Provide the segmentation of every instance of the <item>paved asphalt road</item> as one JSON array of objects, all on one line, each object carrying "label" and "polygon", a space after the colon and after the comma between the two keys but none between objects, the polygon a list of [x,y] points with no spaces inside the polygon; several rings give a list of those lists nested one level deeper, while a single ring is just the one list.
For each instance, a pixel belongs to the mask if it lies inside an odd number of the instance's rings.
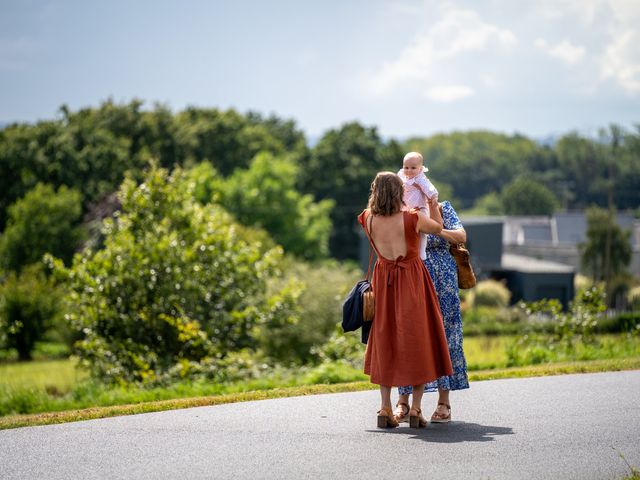
[{"label": "paved asphalt road", "polygon": [[[251,479],[270,478],[305,478],[482,479],[621,479],[629,473],[620,453],[635,467],[640,467],[640,371],[621,372],[476,382],[468,390],[452,394],[454,423],[413,430],[405,426],[392,430],[377,430],[375,415],[379,399],[376,391],[312,396],[223,405],[39,427],[0,431],[0,479],[72,479],[119,478],[141,479],[242,478]],[[432,411],[435,396],[425,396],[426,411]]]}]

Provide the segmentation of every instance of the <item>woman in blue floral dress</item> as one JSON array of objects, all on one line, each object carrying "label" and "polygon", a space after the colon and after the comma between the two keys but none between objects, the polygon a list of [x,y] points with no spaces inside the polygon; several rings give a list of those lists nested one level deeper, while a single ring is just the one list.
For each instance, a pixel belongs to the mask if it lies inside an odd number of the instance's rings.
[{"label": "woman in blue floral dress", "polygon": [[[463,350],[462,320],[461,315],[456,262],[449,252],[449,243],[464,243],[466,239],[466,233],[455,211],[449,202],[445,201],[441,203],[444,228],[439,235],[428,235],[425,264],[431,276],[438,297],[443,319],[454,375],[442,377],[435,381],[425,385],[425,391],[430,392],[439,391],[438,405],[431,418],[432,423],[445,423],[451,421],[451,410],[449,396],[450,390],[459,390],[468,388],[467,365]],[[399,387],[400,396],[395,416],[398,421],[405,421],[408,416],[408,398],[412,391],[412,386]]]}]

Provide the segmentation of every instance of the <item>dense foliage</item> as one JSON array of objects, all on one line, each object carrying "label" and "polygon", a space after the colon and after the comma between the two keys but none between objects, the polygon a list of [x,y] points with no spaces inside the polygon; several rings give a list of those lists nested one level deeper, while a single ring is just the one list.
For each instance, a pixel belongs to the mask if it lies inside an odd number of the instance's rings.
[{"label": "dense foliage", "polygon": [[366,206],[371,183],[376,173],[381,170],[397,171],[402,165],[403,152],[401,146],[396,141],[384,142],[375,128],[367,128],[357,123],[348,123],[337,129],[328,130],[313,149],[309,158],[299,170],[300,185],[303,191],[313,194],[317,200],[330,199],[336,201],[331,215],[333,230],[330,240],[330,250],[333,257],[340,258],[350,258],[354,259],[358,257],[358,235],[356,227],[356,217]]},{"label": "dense foliage", "polygon": [[15,348],[20,360],[30,360],[35,343],[43,337],[45,333],[58,319],[61,293],[51,280],[45,276],[40,265],[36,264],[24,267],[20,273],[10,272],[4,282],[0,284],[0,348]]},{"label": "dense foliage", "polygon": [[[596,281],[607,280],[614,276],[623,272],[630,262],[632,253],[631,240],[631,232],[621,229],[615,219],[615,215],[604,209],[593,207],[586,210],[587,223],[586,241],[580,245],[582,263],[585,271],[589,272]],[[610,252],[607,266],[607,248]]]},{"label": "dense foliage", "polygon": [[8,207],[39,182],[48,183],[56,187],[63,185],[75,188],[82,192],[85,204],[99,200],[105,195],[116,191],[128,169],[139,176],[152,157],[160,166],[171,168],[178,165],[195,164],[208,159],[223,174],[230,174],[236,167],[245,168],[258,152],[267,151],[277,155],[287,153],[296,157],[308,155],[304,137],[292,121],[285,121],[274,117],[266,118],[254,113],[243,115],[233,110],[204,109],[190,108],[176,115],[160,104],[149,110],[144,110],[142,101],[135,100],[125,105],[115,104],[111,101],[104,102],[99,108],[88,108],[73,112],[62,106],[58,120],[41,121],[35,124],[14,124],[0,130],[0,231],[4,226]]},{"label": "dense foliage", "polygon": [[9,219],[5,230],[0,236],[0,267],[17,272],[24,266],[40,261],[45,253],[51,253],[66,262],[70,261],[75,249],[84,235],[80,227],[81,209],[81,194],[77,191],[61,186],[56,193],[50,185],[38,184],[21,199],[9,207],[8,212]]},{"label": "dense foliage", "polygon": [[549,216],[553,214],[558,205],[557,197],[543,184],[535,180],[524,177],[520,177],[505,186],[501,196],[501,201],[505,213],[511,215],[545,215]]},{"label": "dense foliage", "polygon": [[125,181],[120,192],[122,211],[115,219],[106,221],[104,247],[96,251],[86,251],[76,257],[68,270],[55,261],[57,274],[66,278],[70,292],[66,301],[67,320],[84,336],[77,344],[78,353],[95,377],[111,382],[134,381],[151,382],[185,375],[203,370],[215,375],[218,362],[231,352],[255,345],[254,333],[258,326],[289,321],[298,290],[287,284],[277,292],[267,292],[270,279],[277,274],[281,251],[277,248],[267,248],[261,239],[265,234],[240,227],[218,206],[197,204],[181,169],[169,175],[164,169],[152,168],[140,184],[130,180]]},{"label": "dense foliage", "polygon": [[285,250],[302,258],[310,259],[325,258],[328,254],[328,243],[331,230],[331,222],[329,214],[334,203],[330,200],[323,200],[316,203],[311,195],[299,193],[295,187],[298,165],[287,158],[276,158],[267,152],[256,155],[248,169],[237,169],[226,179],[217,175],[212,165],[206,162],[199,165],[189,173],[196,186],[196,198],[203,203],[216,202],[226,208],[240,223],[265,229]]}]

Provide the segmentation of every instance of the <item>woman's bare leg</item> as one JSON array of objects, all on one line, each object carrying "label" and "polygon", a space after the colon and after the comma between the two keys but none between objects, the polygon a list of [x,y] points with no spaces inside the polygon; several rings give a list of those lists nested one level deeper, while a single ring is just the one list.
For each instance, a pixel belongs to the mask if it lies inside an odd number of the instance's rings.
[{"label": "woman's bare leg", "polygon": [[392,411],[391,402],[391,391],[392,387],[380,385],[381,401],[381,409],[387,409],[388,411]]},{"label": "woman's bare leg", "polygon": [[439,394],[439,396],[438,403],[442,403],[450,406],[450,402],[449,397],[450,391],[439,388],[438,390]]},{"label": "woman's bare leg", "polygon": [[411,406],[411,410],[414,410],[418,413],[421,409],[421,403],[424,391],[425,383],[417,385],[413,385],[413,393]]}]

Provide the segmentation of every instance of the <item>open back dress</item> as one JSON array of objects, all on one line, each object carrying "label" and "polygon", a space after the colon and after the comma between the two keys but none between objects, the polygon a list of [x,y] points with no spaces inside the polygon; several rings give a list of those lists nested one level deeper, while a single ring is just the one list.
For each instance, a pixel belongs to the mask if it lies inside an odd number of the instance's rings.
[{"label": "open back dress", "polygon": [[[358,216],[358,220],[371,242],[377,254],[377,260],[373,271],[372,282],[375,298],[375,314],[365,353],[364,372],[369,375],[372,383],[387,386],[417,385],[435,380],[440,377],[452,374],[452,367],[437,295],[428,272],[419,256],[419,235],[416,231],[418,217],[416,213],[402,212],[406,245],[406,254],[395,259],[384,258],[377,249],[368,231],[367,222],[370,212],[366,209]],[[372,230],[376,229],[374,216]]]}]

